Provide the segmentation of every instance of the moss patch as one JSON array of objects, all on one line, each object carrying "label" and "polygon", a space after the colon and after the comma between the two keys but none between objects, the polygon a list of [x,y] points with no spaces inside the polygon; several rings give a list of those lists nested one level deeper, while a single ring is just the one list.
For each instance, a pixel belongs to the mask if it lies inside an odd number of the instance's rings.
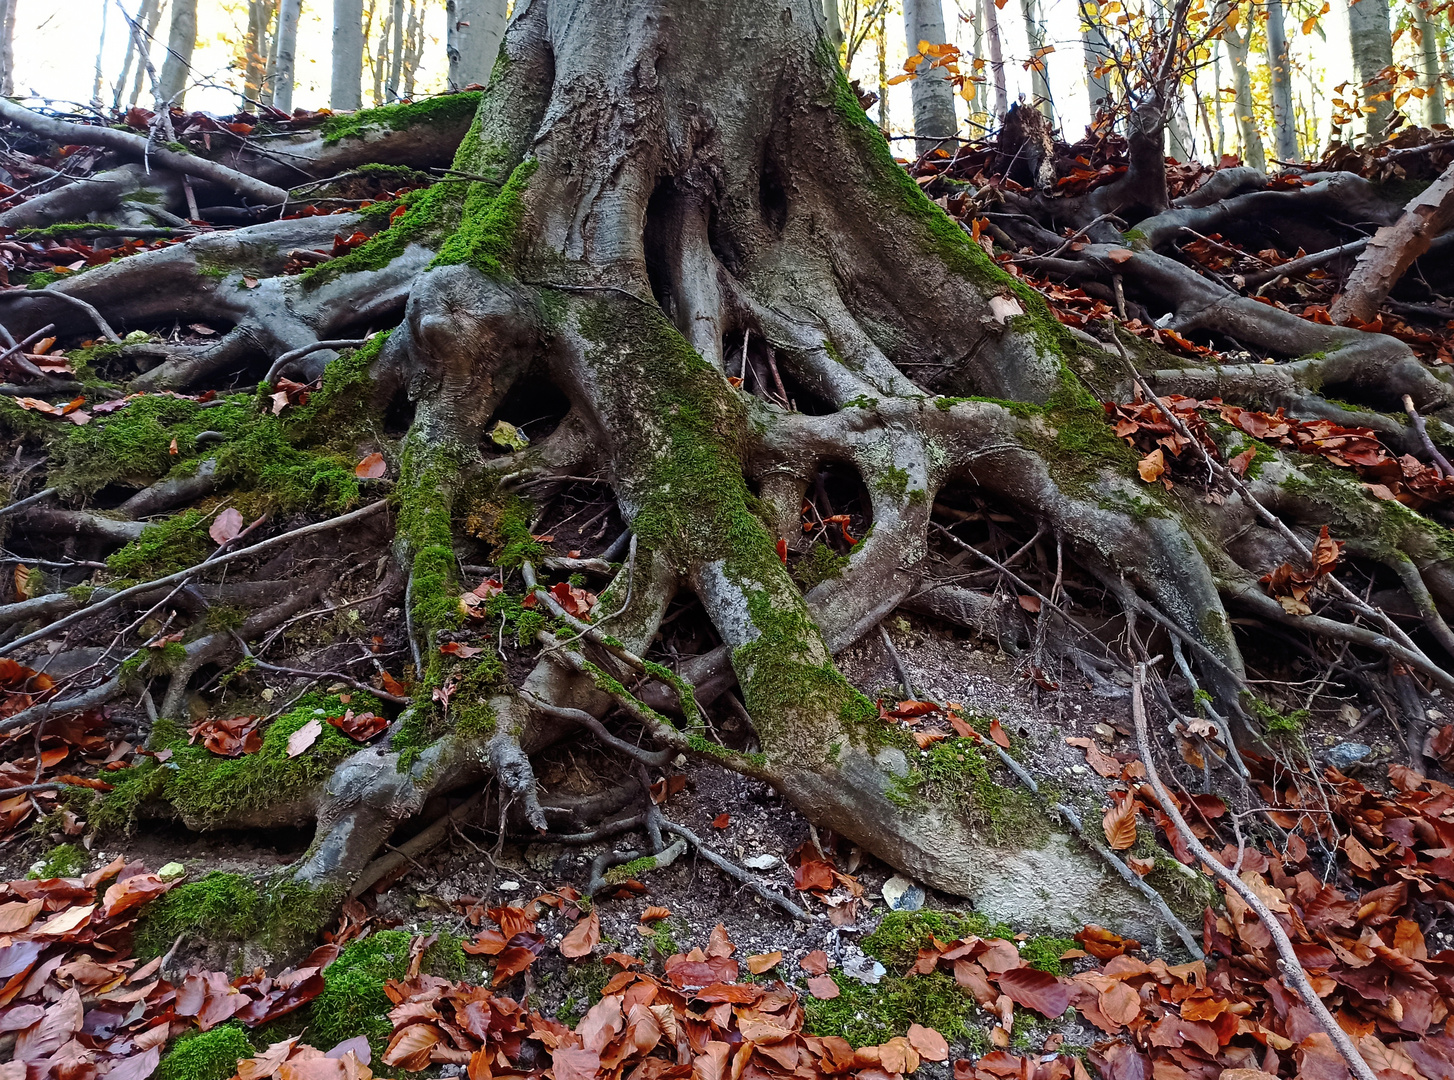
[{"label": "moss patch", "polygon": [[68,843],[61,843],[52,848],[39,862],[38,866],[26,876],[31,879],[48,880],[54,878],[69,878],[81,876],[90,864],[91,860],[90,855],[83,849],[76,845]]},{"label": "moss patch", "polygon": [[481,98],[480,91],[467,91],[415,101],[331,115],[323,121],[322,130],[325,144],[332,144],[349,137],[361,137],[371,129],[383,129],[402,130],[422,124],[445,124],[462,123],[475,114]]},{"label": "moss patch", "polygon": [[241,1026],[231,1023],[204,1032],[191,1032],[182,1036],[162,1059],[155,1075],[157,1080],[226,1080],[236,1074],[238,1060],[255,1056],[257,1050]]},{"label": "moss patch", "polygon": [[334,904],[333,898],[295,882],[281,881],[259,884],[239,875],[213,872],[198,881],[175,888],[145,908],[136,933],[137,955],[148,957],[164,954],[179,935],[197,942],[256,942],[269,949],[285,950],[298,947],[312,940]]}]

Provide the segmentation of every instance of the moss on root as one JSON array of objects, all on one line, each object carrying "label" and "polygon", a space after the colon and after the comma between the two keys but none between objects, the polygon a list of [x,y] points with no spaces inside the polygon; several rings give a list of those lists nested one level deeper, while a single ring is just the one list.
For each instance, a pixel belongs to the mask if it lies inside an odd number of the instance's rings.
[{"label": "moss on root", "polygon": [[340,898],[331,893],[312,890],[306,885],[286,880],[258,883],[242,876],[214,871],[198,881],[178,886],[146,907],[138,923],[135,940],[138,956],[151,957],[164,954],[180,936],[196,942],[251,942],[271,950],[284,951],[299,948],[312,940]]},{"label": "moss on root", "polygon": [[325,144],[333,144],[350,137],[363,137],[368,131],[384,129],[401,130],[424,124],[438,124],[461,123],[476,113],[481,97],[480,91],[465,91],[414,101],[331,115],[324,120],[322,127]]},{"label": "moss on root", "polygon": [[158,800],[170,805],[189,822],[205,827],[244,813],[262,810],[310,795],[326,780],[336,765],[358,749],[358,745],[327,723],[309,750],[294,758],[287,755],[287,738],[312,719],[343,715],[349,708],[359,711],[380,709],[378,700],[355,691],[347,704],[334,695],[315,693],[305,695],[291,710],[267,726],[260,751],[234,758],[219,757],[199,745],[191,745],[182,726],[165,718],[155,723],[149,743],[153,750],[171,749],[171,759],[159,764],[151,757],[130,769],[100,803],[91,820],[98,829],[133,827],[143,804]]}]

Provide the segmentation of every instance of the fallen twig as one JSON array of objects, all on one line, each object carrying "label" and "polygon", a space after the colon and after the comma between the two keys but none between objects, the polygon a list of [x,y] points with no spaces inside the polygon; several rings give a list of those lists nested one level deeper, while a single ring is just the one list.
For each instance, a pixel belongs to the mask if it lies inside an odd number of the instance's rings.
[{"label": "fallen twig", "polygon": [[1187,849],[1232,890],[1256,913],[1271,937],[1279,958],[1278,966],[1355,1075],[1361,1080],[1377,1080],[1375,1075],[1347,1034],[1330,1013],[1312,986],[1291,942],[1282,926],[1258,894],[1207,850],[1192,832],[1161,780],[1151,752],[1143,689],[1146,665],[1138,662],[1134,669],[1132,688],[1132,714],[1138,747],[1148,780],[1161,806]]},{"label": "fallen twig", "polygon": [[668,820],[663,820],[662,827],[689,842],[702,858],[732,878],[748,888],[763,900],[777,907],[797,921],[811,923],[814,917],[790,900],[771,890],[754,879],[749,873],[710,849],[689,829]]},{"label": "fallen twig", "polygon": [[1425,450],[1445,477],[1454,477],[1454,467],[1435,445],[1428,434],[1424,419],[1418,412],[1410,395],[1404,394],[1402,399],[1405,410],[1415,431],[1419,437]]}]

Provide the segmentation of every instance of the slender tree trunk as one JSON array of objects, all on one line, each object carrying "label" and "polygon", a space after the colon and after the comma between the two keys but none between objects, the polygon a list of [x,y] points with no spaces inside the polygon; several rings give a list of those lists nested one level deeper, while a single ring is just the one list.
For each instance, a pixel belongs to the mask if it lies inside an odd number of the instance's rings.
[{"label": "slender tree trunk", "polygon": [[[958,127],[954,102],[954,93],[946,71],[931,68],[931,59],[926,57],[920,64],[918,77],[911,81],[911,90],[917,155],[922,156],[941,146],[949,150],[953,144],[941,140],[957,134]],[[910,51],[918,51],[923,41],[935,46],[947,42],[941,0],[904,0],[905,35]]]},{"label": "slender tree trunk", "polygon": [[1234,76],[1234,111],[1241,142],[1243,159],[1250,167],[1266,170],[1266,157],[1253,113],[1251,80],[1247,65],[1249,56],[1248,41],[1250,37],[1250,30],[1244,27],[1229,27],[1222,37],[1227,45]]},{"label": "slender tree trunk", "polygon": [[1169,155],[1179,161],[1190,161],[1196,157],[1194,133],[1186,110],[1184,89],[1178,86],[1173,94],[1167,110],[1166,131]]},{"label": "slender tree trunk", "polygon": [[272,86],[274,107],[285,113],[292,113],[292,98],[296,76],[296,55],[298,26],[303,0],[281,0],[276,37],[276,64]]},{"label": "slender tree trunk", "polygon": [[386,93],[389,100],[399,100],[404,47],[404,0],[393,0],[390,18],[389,53],[388,71]]},{"label": "slender tree trunk", "polygon": [[384,103],[387,99],[385,88],[385,82],[389,61],[392,24],[391,16],[385,15],[382,21],[378,42],[375,48],[372,65],[373,85],[373,100],[376,105]]},{"label": "slender tree trunk", "polygon": [[1388,0],[1356,0],[1348,5],[1350,43],[1356,77],[1361,85],[1360,95],[1365,108],[1372,107],[1374,112],[1365,112],[1367,139],[1377,141],[1384,136],[1388,120],[1392,112],[1391,89],[1384,72],[1393,65]]},{"label": "slender tree trunk", "polygon": [[[154,81],[156,76],[150,59],[152,43],[162,15],[163,0],[145,0],[135,20],[145,27],[141,33],[132,32],[127,57],[135,59],[134,74],[131,79],[131,87],[126,99],[128,108],[134,108],[139,100],[144,81],[150,69]],[[118,98],[116,105],[119,110],[121,103],[119,95],[124,91],[127,74],[125,69],[118,85]]]},{"label": "slender tree trunk", "polygon": [[1082,45],[1085,68],[1085,78],[1092,120],[1098,111],[1110,107],[1111,89],[1108,73],[1102,71],[1112,55],[1105,32],[1104,23],[1098,13],[1093,13],[1089,7],[1081,9],[1082,27]]},{"label": "slender tree trunk", "polygon": [[446,0],[447,34],[446,47],[449,60],[449,86],[456,90],[472,84],[487,85],[506,26],[506,0]]},{"label": "slender tree trunk", "polygon": [[999,26],[997,8],[993,0],[984,0],[983,7],[985,19],[985,36],[987,41],[990,64],[990,76],[994,91],[994,126],[1002,123],[1005,115],[1008,111],[1008,99],[1004,66],[1002,42]]},{"label": "slender tree trunk", "polygon": [[1031,79],[1031,90],[1035,105],[1039,108],[1053,127],[1055,116],[1044,51],[1046,47],[1045,30],[1042,20],[1039,0],[1021,0],[1021,9],[1027,40],[1031,55],[1028,61]]},{"label": "slender tree trunk", "polygon": [[13,71],[14,67],[13,44],[14,29],[16,10],[19,0],[0,0],[0,95],[8,96],[14,93]]},{"label": "slender tree trunk", "polygon": [[104,54],[109,20],[110,2],[104,4],[102,9],[100,33],[96,59],[91,104],[98,111],[101,107],[101,94],[104,83]]},{"label": "slender tree trunk", "polygon": [[886,44],[886,33],[887,17],[885,8],[880,11],[877,32],[877,53],[879,90],[878,111],[878,127],[887,136],[889,129],[887,57]]},{"label": "slender tree trunk", "polygon": [[1212,57],[1213,81],[1212,110],[1215,116],[1215,146],[1218,159],[1225,153],[1225,127],[1222,107],[1221,82],[1221,39],[1214,43]]},{"label": "slender tree trunk", "polygon": [[1282,0],[1267,0],[1267,22],[1266,35],[1273,118],[1273,142],[1277,159],[1284,161],[1297,161],[1299,154],[1292,97],[1290,57],[1285,30]]},{"label": "slender tree trunk", "polygon": [[841,52],[844,44],[844,32],[840,9],[839,0],[823,0],[824,13],[826,22],[828,40],[836,52]]},{"label": "slender tree trunk", "polygon": [[1420,37],[1419,47],[1421,59],[1418,84],[1427,91],[1423,100],[1424,110],[1424,121],[1426,125],[1442,124],[1446,122],[1446,113],[1444,101],[1444,87],[1442,82],[1437,27],[1429,20],[1427,11],[1415,0],[1412,7],[1416,27]]},{"label": "slender tree trunk", "polygon": [[173,105],[180,105],[183,101],[187,84],[190,78],[192,57],[197,35],[197,0],[173,0],[167,51],[160,78],[161,93],[166,102]]},{"label": "slender tree trunk", "polygon": [[363,0],[334,0],[331,60],[330,107],[335,110],[358,110],[362,103],[362,75],[364,51]]},{"label": "slender tree trunk", "polygon": [[250,103],[262,100],[263,80],[266,73],[267,27],[267,11],[266,0],[249,0],[248,12],[249,18],[247,33],[243,43],[244,87],[244,96]]},{"label": "slender tree trunk", "polygon": [[266,65],[262,88],[262,102],[270,107],[274,107],[278,82],[278,52],[280,37],[281,0],[270,0],[268,16],[270,31],[269,45],[266,54]]},{"label": "slender tree trunk", "polygon": [[416,76],[422,56],[422,19],[418,0],[410,0],[405,39],[404,54],[402,65],[403,97],[410,100],[414,97]]}]

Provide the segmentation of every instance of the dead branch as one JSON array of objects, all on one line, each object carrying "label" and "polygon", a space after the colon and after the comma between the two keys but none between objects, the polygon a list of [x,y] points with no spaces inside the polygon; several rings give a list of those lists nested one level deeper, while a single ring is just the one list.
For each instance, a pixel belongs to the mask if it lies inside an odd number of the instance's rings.
[{"label": "dead branch", "polygon": [[0,118],[63,144],[100,146],[115,150],[138,160],[154,159],[161,165],[176,172],[218,184],[243,196],[266,205],[279,205],[287,201],[289,192],[201,157],[149,145],[147,137],[107,127],[78,124],[47,117],[5,99],[0,99]]},{"label": "dead branch", "polygon": [[1255,912],[1270,934],[1279,957],[1279,967],[1354,1074],[1361,1080],[1376,1080],[1376,1076],[1346,1033],[1329,1012],[1313,988],[1292,944],[1281,924],[1256,892],[1207,850],[1192,832],[1161,780],[1151,751],[1143,689],[1146,663],[1137,663],[1134,668],[1132,692],[1132,713],[1140,755],[1153,791],[1185,846]]}]

